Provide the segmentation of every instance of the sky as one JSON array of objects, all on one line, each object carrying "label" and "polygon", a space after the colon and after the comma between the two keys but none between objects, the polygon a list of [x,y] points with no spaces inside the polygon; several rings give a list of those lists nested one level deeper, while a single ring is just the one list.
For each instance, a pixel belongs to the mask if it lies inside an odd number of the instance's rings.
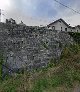
[{"label": "sky", "polygon": [[[55,0],[0,0],[0,9],[2,9],[2,14],[5,14],[1,16],[1,21],[3,21],[4,22],[7,17],[8,19],[11,18],[15,19],[18,22],[16,23],[20,23],[22,21],[27,25],[34,25],[32,26],[37,25],[35,26],[39,25],[38,26],[42,25],[46,25],[60,18],[64,19],[66,22],[72,26],[80,25],[80,14],[76,13],[69,9],[64,7],[64,6],[61,5],[56,2],[55,1]],[[80,12],[80,0],[56,0],[58,1],[66,5],[79,12]]]}]

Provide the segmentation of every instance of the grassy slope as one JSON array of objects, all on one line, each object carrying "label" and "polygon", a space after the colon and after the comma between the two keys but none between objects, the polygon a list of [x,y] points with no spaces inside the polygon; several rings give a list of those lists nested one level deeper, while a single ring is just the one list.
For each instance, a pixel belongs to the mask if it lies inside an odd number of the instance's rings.
[{"label": "grassy slope", "polygon": [[0,83],[0,92],[74,92],[74,90],[78,90],[75,88],[79,88],[80,84],[80,46],[76,45],[72,45],[74,46],[67,47],[64,49],[60,60],[59,63],[54,64],[53,62],[54,62],[52,59],[48,66],[49,67],[40,70],[34,71],[30,73],[23,72],[25,73],[23,74],[15,74],[14,77],[8,78],[10,77],[6,77],[5,80]]}]

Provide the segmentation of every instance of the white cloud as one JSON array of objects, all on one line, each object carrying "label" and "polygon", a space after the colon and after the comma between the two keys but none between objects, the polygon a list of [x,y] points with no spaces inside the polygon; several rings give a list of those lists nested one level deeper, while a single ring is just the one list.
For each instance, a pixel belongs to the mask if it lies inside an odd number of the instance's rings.
[{"label": "white cloud", "polygon": [[[79,14],[75,12],[70,9],[66,8],[62,6],[63,8],[61,11],[58,7],[57,13],[58,11],[58,13],[55,19],[62,18],[69,24],[72,26],[80,25],[80,19],[79,21],[80,17],[80,14]],[[80,1],[76,0],[75,1],[70,3],[68,6],[75,10],[80,12]]]},{"label": "white cloud", "polygon": [[0,0],[0,9],[5,9],[10,6],[10,0]]},{"label": "white cloud", "polygon": [[[53,14],[53,18],[51,17],[45,17],[44,19],[44,15],[41,19],[40,17],[34,17],[34,13],[38,16],[38,15],[35,11],[37,8],[39,0],[7,0],[3,1],[5,0],[0,0],[0,8],[4,9],[3,14],[4,12],[5,16],[2,16],[2,21],[3,21],[7,18],[12,18],[14,19],[19,23],[21,20],[28,25],[45,25],[53,21],[54,20],[58,19],[59,18],[63,18],[67,23],[73,25],[71,26],[79,25],[80,23],[79,18],[80,20],[80,15],[71,11],[71,10],[64,7],[58,4],[52,0],[49,1],[53,1],[51,2],[48,1],[50,0],[44,0],[48,3],[50,3],[51,7],[57,11],[57,15],[54,16]],[[74,0],[74,2],[72,2],[68,5],[70,6],[70,4],[72,8],[78,11],[80,11],[80,3],[77,2],[80,2],[79,0]],[[64,8],[59,8],[62,7]],[[57,0],[59,1],[61,0]],[[52,12],[54,12],[53,10]]]}]

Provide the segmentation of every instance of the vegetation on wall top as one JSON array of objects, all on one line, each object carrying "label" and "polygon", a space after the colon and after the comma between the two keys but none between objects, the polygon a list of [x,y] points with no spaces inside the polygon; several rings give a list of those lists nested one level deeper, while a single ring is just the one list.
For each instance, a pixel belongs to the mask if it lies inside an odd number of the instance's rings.
[{"label": "vegetation on wall top", "polygon": [[75,42],[80,44],[80,33],[76,32],[68,32],[71,37],[73,37],[73,38]]}]

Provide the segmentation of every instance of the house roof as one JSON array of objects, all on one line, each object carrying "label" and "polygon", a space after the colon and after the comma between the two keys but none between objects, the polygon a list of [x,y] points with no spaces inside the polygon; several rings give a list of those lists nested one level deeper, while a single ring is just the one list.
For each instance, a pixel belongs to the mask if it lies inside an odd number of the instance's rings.
[{"label": "house roof", "polygon": [[77,26],[80,30],[80,25],[78,25]]},{"label": "house roof", "polygon": [[75,29],[75,27],[70,27],[73,29]]},{"label": "house roof", "polygon": [[57,20],[49,24],[48,26],[50,26],[55,23],[59,21],[61,21],[67,26],[71,28],[71,26],[67,24],[64,20],[60,18],[60,19]]},{"label": "house roof", "polygon": [[67,27],[72,29],[76,29],[77,26],[80,30],[80,25],[78,25],[74,27],[73,27],[68,24],[61,18],[53,22],[46,26],[49,27],[50,27],[50,26],[55,24],[57,22],[61,22],[62,21]]}]

